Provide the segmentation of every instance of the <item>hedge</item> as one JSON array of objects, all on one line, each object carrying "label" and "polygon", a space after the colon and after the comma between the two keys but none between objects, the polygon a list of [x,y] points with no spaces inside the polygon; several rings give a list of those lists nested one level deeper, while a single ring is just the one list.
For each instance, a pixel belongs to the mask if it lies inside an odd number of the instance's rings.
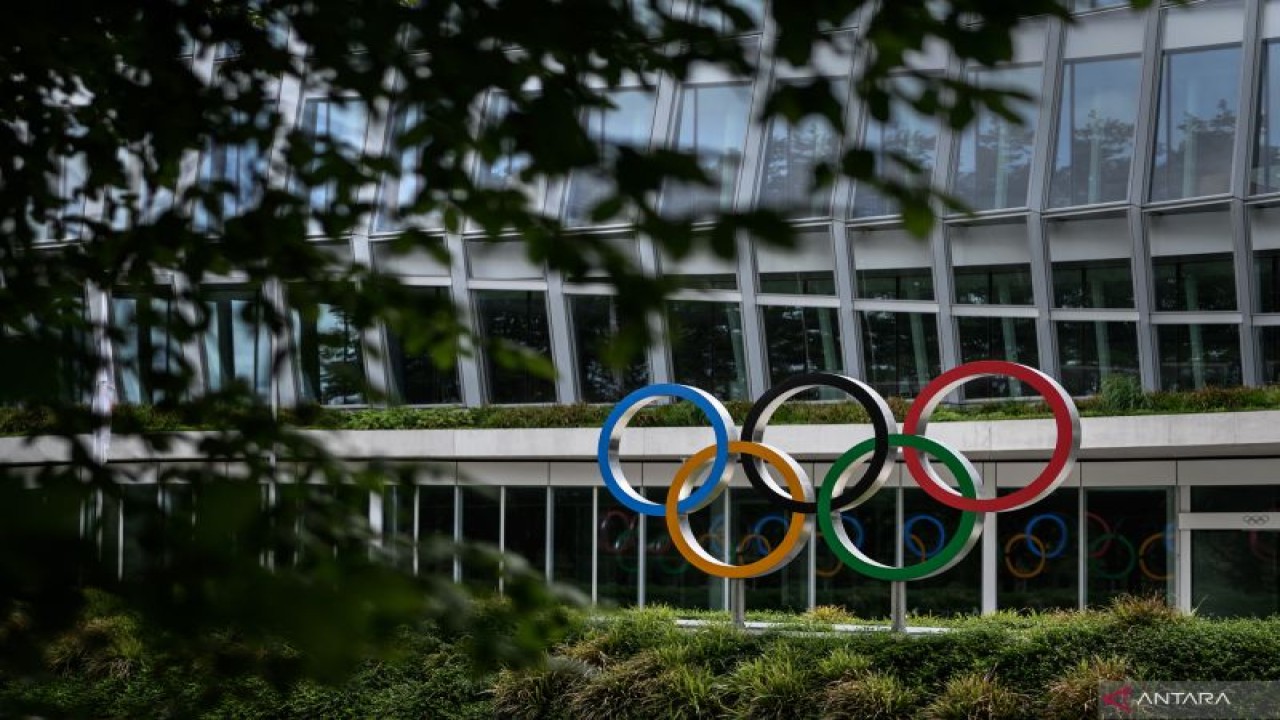
[{"label": "hedge", "polygon": [[[609,405],[578,405],[415,408],[400,407],[345,410],[307,406],[284,411],[282,419],[299,427],[338,430],[424,430],[457,429],[599,428],[611,409]],[[1110,416],[1280,410],[1280,387],[1207,388],[1195,391],[1143,393],[1129,377],[1117,376],[1109,379],[1100,395],[1076,400],[1082,416]],[[222,407],[206,403],[170,408],[118,405],[113,414],[113,425],[118,432],[156,432],[213,429],[246,425],[249,420],[266,421],[264,408]],[[42,407],[0,407],[0,435],[41,435],[71,429],[87,433],[93,420],[87,411],[66,414]],[[867,422],[864,408],[853,402],[794,402],[783,405],[772,418],[774,424],[843,424]],[[1001,401],[942,407],[932,417],[936,421],[1032,419],[1051,416],[1045,403],[1030,401]],[[705,418],[689,403],[677,403],[645,409],[630,424],[639,427],[685,427],[705,424]],[[750,402],[732,401],[725,403],[734,421],[741,424],[750,407]],[[896,418],[903,419],[912,401],[894,396],[887,401]]]},{"label": "hedge", "polygon": [[[661,607],[579,618],[570,637],[537,666],[490,671],[472,664],[471,639],[426,627],[404,631],[404,652],[395,658],[364,662],[351,676],[329,683],[253,671],[272,664],[215,662],[177,660],[139,639],[146,634],[130,623],[95,617],[50,650],[48,673],[37,678],[0,677],[0,716],[271,718],[375,717],[524,718],[800,718],[907,717],[1096,718],[1097,683],[1103,679],[1240,681],[1280,679],[1280,618],[1219,620],[1182,616],[1154,600],[1121,599],[1108,610],[915,621],[948,625],[948,632],[924,635],[833,631],[830,623],[851,620],[838,610],[822,608],[802,616],[768,615],[776,627],[765,633],[740,632],[717,613],[681,613]],[[676,617],[694,615],[707,621],[697,630],[677,627]]]}]

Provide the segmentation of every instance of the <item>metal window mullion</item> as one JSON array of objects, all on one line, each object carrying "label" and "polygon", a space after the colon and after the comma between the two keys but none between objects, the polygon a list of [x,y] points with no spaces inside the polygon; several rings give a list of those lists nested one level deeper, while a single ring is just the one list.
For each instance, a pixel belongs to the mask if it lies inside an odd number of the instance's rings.
[{"label": "metal window mullion", "polygon": [[550,463],[547,463],[548,473],[548,485],[545,489],[544,496],[545,507],[544,564],[544,577],[549,585],[552,581],[554,570],[554,521],[555,517],[554,508],[554,489],[550,484]]},{"label": "metal window mullion", "polygon": [[594,536],[590,546],[591,559],[590,588],[591,605],[598,605],[599,546],[599,487],[594,485],[591,489],[592,495],[592,532]]},{"label": "metal window mullion", "polygon": [[[935,210],[939,215],[930,235],[933,259],[933,274],[935,298],[938,303],[937,321],[941,370],[945,371],[960,364],[959,345],[952,310],[954,299],[950,255],[946,224],[941,217],[942,205],[935,203]],[[937,158],[932,177],[933,188],[949,189],[960,141],[960,132],[940,121]],[[960,61],[952,56],[945,74],[954,79],[962,79],[965,72]]]},{"label": "metal window mullion", "polygon": [[1062,71],[1066,29],[1062,21],[1051,19],[1047,32],[1046,46],[1042,68],[1042,93],[1040,99],[1029,183],[1027,204],[1032,213],[1046,208],[1050,173],[1053,165],[1054,145],[1059,117],[1059,88]]},{"label": "metal window mullion", "polygon": [[834,269],[839,306],[837,321],[841,336],[841,349],[844,373],[855,377],[866,378],[866,373],[862,353],[863,340],[860,334],[861,323],[855,308],[856,282],[848,228],[842,220],[832,225],[831,234],[833,249]]},{"label": "metal window mullion", "polygon": [[[499,487],[499,517],[498,540],[499,551],[504,557],[507,549],[506,545],[507,491],[508,487],[504,485]],[[505,557],[499,560],[498,587],[498,595],[504,595],[505,587],[504,579]]]},{"label": "metal window mullion", "polygon": [[1134,145],[1128,190],[1130,205],[1141,205],[1146,201],[1151,176],[1150,167],[1154,153],[1155,132],[1157,128],[1157,104],[1159,100],[1159,84],[1161,77],[1161,5],[1153,3],[1147,11],[1146,33],[1142,53],[1138,108],[1134,138]]},{"label": "metal window mullion", "polygon": [[1239,332],[1242,384],[1252,386],[1263,384],[1261,365],[1252,318],[1254,308],[1252,304],[1254,281],[1249,218],[1249,209],[1240,199],[1232,201],[1230,211],[1234,249],[1234,269],[1236,277],[1237,302],[1242,318]]},{"label": "metal window mullion", "polygon": [[[669,147],[673,136],[678,128],[677,115],[679,109],[680,93],[676,82],[673,78],[664,75],[659,80],[654,102],[654,111],[650,147]],[[670,340],[663,311],[649,317],[651,341],[647,354],[651,382],[658,383],[672,382],[673,376],[670,355]],[[657,277],[661,272],[658,244],[650,236],[638,234],[636,238],[638,259],[641,271],[650,277]]]},{"label": "metal window mullion", "polygon": [[1039,364],[1042,371],[1054,377],[1060,377],[1055,335],[1053,331],[1051,314],[1052,298],[1052,274],[1047,249],[1047,235],[1041,213],[1033,210],[1028,216],[1027,227],[1032,273],[1033,296],[1037,310],[1036,325],[1037,337],[1040,350],[1039,357]]},{"label": "metal window mullion", "polygon": [[580,401],[576,380],[575,357],[568,308],[568,302],[564,292],[564,281],[561,272],[547,269],[547,286],[546,295],[551,353],[551,359],[556,370],[556,390],[559,403],[570,404]]},{"label": "metal window mullion", "polygon": [[[380,396],[377,404],[385,405],[389,396],[390,386],[384,325],[379,321],[369,327],[361,329],[362,358],[366,382],[375,395]],[[377,213],[378,185],[377,181],[360,186],[356,193],[356,203],[374,208],[372,212],[365,213],[354,227],[349,240],[353,263],[363,266],[372,272],[374,268],[370,238],[373,220]],[[384,155],[387,149],[391,119],[391,109],[387,101],[383,100],[367,112],[364,155],[378,157]],[[365,398],[373,405],[372,398]]]},{"label": "metal window mullion", "polygon": [[1247,197],[1250,192],[1249,183],[1253,145],[1259,120],[1257,101],[1260,89],[1260,78],[1264,72],[1260,64],[1262,59],[1261,45],[1263,0],[1244,0],[1244,29],[1241,60],[1242,68],[1240,83],[1236,135],[1233,147],[1233,169],[1231,177],[1232,195],[1237,198]]},{"label": "metal window mullion", "polygon": [[[747,232],[740,232],[736,239],[738,284],[742,297],[741,303],[743,347],[746,364],[747,388],[749,396],[755,397],[764,393],[769,385],[763,321],[756,298],[758,292],[754,246],[755,242]],[[768,124],[759,120],[766,102],[771,93],[775,61],[764,49],[772,46],[767,32],[761,51],[758,70],[753,83],[752,98],[743,150],[743,163],[739,170],[734,199],[734,209],[744,211],[752,207],[757,185],[757,170],[763,166],[762,157],[768,137]]]},{"label": "metal window mullion", "polygon": [[462,542],[463,515],[464,509],[462,499],[462,489],[456,474],[453,489],[453,542],[454,546],[452,556],[452,574],[454,583],[460,583],[462,578],[461,557],[457,545]]},{"label": "metal window mullion", "polygon": [[1152,391],[1159,389],[1157,346],[1154,327],[1151,318],[1154,301],[1152,275],[1149,248],[1146,235],[1146,219],[1140,209],[1133,207],[1128,214],[1129,228],[1133,245],[1132,266],[1135,305],[1138,312],[1138,349],[1141,385],[1145,390]]}]

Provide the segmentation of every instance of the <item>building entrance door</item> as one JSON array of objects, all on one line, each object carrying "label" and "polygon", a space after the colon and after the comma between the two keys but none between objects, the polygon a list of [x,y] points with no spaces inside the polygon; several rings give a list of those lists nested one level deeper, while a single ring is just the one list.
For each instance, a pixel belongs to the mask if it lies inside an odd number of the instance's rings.
[{"label": "building entrance door", "polygon": [[1255,513],[1190,513],[1182,516],[1180,529],[1190,536],[1190,605],[1199,615],[1213,617],[1259,617],[1280,614],[1280,512]]}]

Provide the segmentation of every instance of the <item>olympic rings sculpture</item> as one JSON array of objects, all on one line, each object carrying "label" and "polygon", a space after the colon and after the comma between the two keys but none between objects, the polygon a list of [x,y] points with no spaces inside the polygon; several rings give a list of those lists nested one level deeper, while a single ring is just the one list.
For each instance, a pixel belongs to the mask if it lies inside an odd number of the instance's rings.
[{"label": "olympic rings sculpture", "polygon": [[[798,555],[817,527],[838,561],[874,579],[893,581],[917,580],[940,574],[961,561],[978,541],[986,513],[1020,509],[1043,499],[1070,475],[1080,447],[1079,413],[1067,392],[1049,376],[1025,365],[995,360],[965,364],[948,371],[928,384],[912,404],[901,431],[886,401],[869,386],[851,377],[829,373],[812,373],[794,377],[768,390],[748,411],[738,440],[728,411],[717,399],[700,389],[678,384],[655,384],[630,393],[610,413],[600,432],[596,456],[606,488],[624,507],[641,515],[664,518],[671,544],[690,565],[712,576],[734,579],[754,578],[776,571]],[[973,465],[950,446],[924,435],[932,413],[947,395],[971,380],[991,376],[1009,376],[1036,389],[1052,410],[1057,438],[1047,466],[1029,485],[1002,496],[987,488]],[[644,498],[625,477],[620,456],[622,433],[636,413],[664,396],[689,401],[709,419],[716,442],[691,455],[677,470],[663,504]],[[839,456],[816,488],[795,458],[764,442],[765,429],[774,412],[795,395],[818,388],[832,388],[848,394],[866,410],[874,436],[856,442]],[[900,449],[910,477],[932,498],[961,512],[959,528],[948,537],[940,522],[930,516],[913,516],[903,535],[912,539],[920,562],[894,567],[872,559],[860,548],[863,526],[842,513],[866,502],[886,483]],[[756,559],[741,565],[721,560],[692,529],[688,516],[710,505],[725,490],[732,475],[731,456],[738,456],[748,482],[782,514],[761,521],[737,546],[739,561],[747,548]],[[911,533],[916,523],[936,524],[938,542],[930,547]],[[940,461],[958,485],[958,490],[949,486],[924,456]],[[786,527],[783,538],[769,541],[760,530],[774,522]],[[621,553],[630,539],[620,535],[615,541]],[[764,466],[771,466],[783,482],[781,487]],[[834,574],[839,565],[822,571]]]}]

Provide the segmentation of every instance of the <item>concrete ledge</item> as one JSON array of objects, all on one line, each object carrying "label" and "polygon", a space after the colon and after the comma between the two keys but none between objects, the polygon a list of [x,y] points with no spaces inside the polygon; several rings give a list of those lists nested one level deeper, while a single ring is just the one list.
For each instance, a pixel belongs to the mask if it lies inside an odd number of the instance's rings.
[{"label": "concrete ledge", "polygon": [[[1280,411],[1082,418],[1082,459],[1157,459],[1280,456]],[[323,443],[336,455],[354,460],[378,458],[408,460],[541,460],[592,461],[595,457],[598,429],[580,429],[303,431]],[[1010,460],[1042,460],[1049,456],[1056,436],[1052,419],[975,422],[949,422],[930,425],[929,435],[958,449],[975,461]],[[829,461],[872,433],[869,425],[777,425],[766,432],[765,441],[807,461]],[[623,444],[623,458],[680,461],[714,441],[709,428],[639,428],[627,430]],[[170,446],[154,452],[136,436],[113,439],[110,456],[115,462],[179,462],[207,460],[200,449],[201,441],[217,435],[209,432],[161,433]],[[0,464],[41,464],[67,462],[72,455],[66,442],[54,437],[0,438]],[[90,437],[80,436],[87,448]]]}]

